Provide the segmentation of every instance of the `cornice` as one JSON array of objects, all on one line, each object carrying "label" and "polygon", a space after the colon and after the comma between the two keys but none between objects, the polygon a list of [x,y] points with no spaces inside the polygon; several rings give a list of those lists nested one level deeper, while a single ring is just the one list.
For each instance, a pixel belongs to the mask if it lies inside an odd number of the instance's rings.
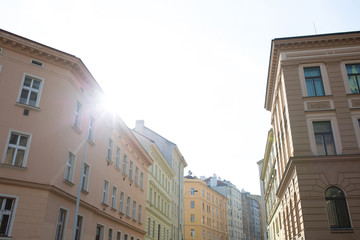
[{"label": "cornice", "polygon": [[44,45],[22,37],[13,34],[0,29],[0,45],[5,48],[7,48],[20,53],[34,57],[40,60],[51,62],[56,65],[70,69],[83,83],[86,86],[90,88],[94,87],[98,90],[102,91],[100,87],[89,71],[79,58],[75,56],[52,48]]},{"label": "cornice", "polygon": [[313,50],[321,48],[332,48],[348,46],[359,45],[360,43],[360,32],[350,32],[346,33],[328,34],[322,35],[318,35],[299,37],[285,38],[281,38],[272,40],[270,55],[267,84],[265,104],[265,109],[270,111],[272,105],[273,95],[276,77],[278,66],[281,63],[280,52],[290,51],[309,50]]},{"label": "cornice", "polygon": [[[50,192],[59,196],[69,201],[76,202],[76,197],[61,189],[53,185],[39,183],[12,179],[4,178],[0,178],[0,183],[6,184],[7,185],[11,185],[20,187],[24,187],[37,189]],[[126,222],[111,215],[103,211],[99,208],[90,204],[86,201],[80,200],[80,206],[89,210],[97,214],[110,219],[131,229],[132,229],[137,232],[143,234],[147,233],[142,229]]]}]

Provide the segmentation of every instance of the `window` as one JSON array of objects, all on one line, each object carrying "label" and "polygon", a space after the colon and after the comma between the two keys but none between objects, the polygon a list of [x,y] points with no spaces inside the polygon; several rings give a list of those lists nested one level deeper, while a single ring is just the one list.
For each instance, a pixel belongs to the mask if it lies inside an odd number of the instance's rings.
[{"label": "window", "polygon": [[75,240],[79,240],[81,239],[82,225],[83,221],[83,217],[78,215],[77,220],[76,231],[75,236]]},{"label": "window", "polygon": [[117,231],[117,235],[116,240],[121,240],[121,232],[119,231]]},{"label": "window", "polygon": [[299,66],[299,74],[301,90],[303,96],[310,96],[308,97],[331,95],[331,90],[325,63],[313,63],[311,64],[304,64]]},{"label": "window", "polygon": [[121,192],[120,195],[119,210],[119,212],[123,213],[124,201],[124,192]]},{"label": "window", "polygon": [[139,204],[138,213],[138,222],[141,223],[142,223],[142,205]]},{"label": "window", "polygon": [[11,236],[11,234],[13,223],[14,212],[16,208],[15,203],[16,203],[16,199],[11,197],[5,196],[0,196],[0,236]]},{"label": "window", "polygon": [[99,224],[97,224],[96,229],[96,233],[95,240],[102,240],[104,237],[104,226]]},{"label": "window", "polygon": [[325,192],[325,195],[326,205],[328,217],[330,228],[334,229],[341,228],[351,228],[350,219],[345,196],[342,190],[334,186],[330,186]]},{"label": "window", "polygon": [[76,128],[80,129],[81,119],[82,108],[82,104],[78,101],[77,101],[75,110],[75,114],[73,115],[75,115],[73,124]]},{"label": "window", "polygon": [[102,202],[105,204],[107,204],[108,193],[109,183],[107,180],[104,180],[103,194],[102,198]]},{"label": "window", "polygon": [[353,93],[360,93],[360,64],[345,64],[347,76],[349,82],[350,92]]},{"label": "window", "polygon": [[113,238],[113,229],[111,228],[109,228],[108,233],[108,240],[112,240]]},{"label": "window", "polygon": [[195,191],[195,189],[193,188],[191,188],[191,195],[194,195]]},{"label": "window", "polygon": [[194,208],[195,206],[195,202],[193,201],[191,201],[191,208]]},{"label": "window", "polygon": [[323,121],[319,122],[313,122],[313,126],[315,139],[317,154],[320,155],[335,155],[336,153],[334,140],[332,132],[331,125],[330,121]]},{"label": "window", "polygon": [[112,153],[113,145],[113,141],[110,137],[108,143],[107,155],[107,159],[111,161],[112,161]]},{"label": "window", "polygon": [[130,210],[131,198],[129,197],[127,197],[126,212],[126,216],[130,217]]},{"label": "window", "polygon": [[119,167],[121,154],[121,151],[119,147],[117,147],[116,155],[115,166],[118,167]]},{"label": "window", "polygon": [[58,217],[57,221],[55,237],[55,240],[60,240],[64,239],[64,232],[66,219],[67,211],[64,209],[60,208]]},{"label": "window", "polygon": [[123,163],[123,173],[126,174],[127,168],[127,156],[128,155],[124,154]]},{"label": "window", "polygon": [[124,240],[128,240],[128,235],[126,233],[124,236]]},{"label": "window", "polygon": [[139,169],[140,168],[136,167],[135,172],[135,184],[139,185],[138,184],[138,181]]},{"label": "window", "polygon": [[88,165],[85,163],[84,162],[84,167],[82,175],[82,186],[81,190],[86,191],[88,190],[88,186],[89,172],[89,165]]},{"label": "window", "polygon": [[115,209],[116,208],[116,204],[117,198],[116,200],[117,196],[117,189],[114,185],[113,187],[112,193],[111,206],[111,207]]},{"label": "window", "polygon": [[133,205],[132,218],[134,220],[136,220],[136,203],[137,205],[136,201],[133,201]]},{"label": "window", "polygon": [[191,221],[192,222],[196,221],[195,220],[195,215],[193,214],[190,215]]},{"label": "window", "polygon": [[133,161],[130,161],[129,172],[129,178],[132,179],[133,179]]},{"label": "window", "polygon": [[65,177],[64,175],[65,180],[72,182],[73,181],[74,167],[75,159],[75,155],[71,152],[69,151],[67,160],[65,170]]},{"label": "window", "polygon": [[31,75],[25,75],[21,89],[19,98],[18,102],[24,104],[29,105],[34,107],[38,107],[39,105],[42,87],[43,80],[39,78],[30,76]]},{"label": "window", "polygon": [[88,135],[88,140],[92,142],[94,141],[94,134],[95,120],[91,115],[89,118]]},{"label": "window", "polygon": [[[144,176],[143,172],[141,172],[140,177],[140,188],[143,189]],[[150,197],[150,199],[151,199],[151,198]]]},{"label": "window", "polygon": [[6,154],[4,159],[3,160],[3,164],[21,167],[24,167],[26,164],[26,160],[28,152],[29,144],[31,138],[29,135],[23,134],[16,132],[11,131],[10,134],[8,142]]},{"label": "window", "polygon": [[190,234],[190,235],[194,240],[195,236],[195,230],[193,229],[191,229]]},{"label": "window", "polygon": [[308,68],[304,68],[304,72],[305,80],[308,96],[324,96],[325,94],[322,79],[321,74],[320,67],[306,67]]}]

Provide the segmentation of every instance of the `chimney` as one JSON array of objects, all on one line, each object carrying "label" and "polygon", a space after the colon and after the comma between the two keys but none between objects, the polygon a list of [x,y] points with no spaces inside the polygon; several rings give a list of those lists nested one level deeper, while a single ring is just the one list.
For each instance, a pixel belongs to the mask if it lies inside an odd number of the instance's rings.
[{"label": "chimney", "polygon": [[141,134],[144,134],[144,128],[145,128],[144,124],[144,120],[136,120],[135,131]]}]

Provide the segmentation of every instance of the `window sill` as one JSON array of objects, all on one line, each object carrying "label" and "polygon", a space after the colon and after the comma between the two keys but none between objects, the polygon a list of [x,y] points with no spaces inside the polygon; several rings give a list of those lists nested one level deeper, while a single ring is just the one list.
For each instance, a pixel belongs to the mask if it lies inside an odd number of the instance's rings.
[{"label": "window sill", "polygon": [[74,183],[72,181],[65,179],[63,179],[63,182],[71,186],[74,186]]},{"label": "window sill", "polygon": [[75,126],[76,125],[72,125],[72,127],[78,134],[82,134],[82,132],[79,127]]},{"label": "window sill", "polygon": [[110,207],[109,206],[107,203],[101,202],[101,206],[102,205],[106,207]]},{"label": "window sill", "polygon": [[13,237],[8,237],[0,236],[0,240],[11,240],[12,238]]},{"label": "window sill", "polygon": [[118,210],[112,207],[110,207],[110,211],[111,210],[115,212]]},{"label": "window sill", "polygon": [[120,172],[121,170],[119,166],[115,165],[115,169]]},{"label": "window sill", "polygon": [[87,195],[88,194],[90,193],[86,190],[84,189],[81,189],[81,192]]},{"label": "window sill", "polygon": [[16,102],[15,105],[31,109],[38,111],[40,111],[40,108],[38,107],[25,104],[18,102]]},{"label": "window sill", "polygon": [[332,234],[333,233],[352,233],[355,231],[351,228],[330,228]]},{"label": "window sill", "polygon": [[107,162],[108,167],[109,165],[113,165],[113,163],[108,157],[106,160]]},{"label": "window sill", "polygon": [[0,166],[3,167],[17,169],[22,170],[26,170],[27,168],[26,167],[18,166],[11,165],[2,163],[1,162]]},{"label": "window sill", "polygon": [[95,146],[95,142],[94,144],[93,140],[88,139],[87,141],[91,146]]}]

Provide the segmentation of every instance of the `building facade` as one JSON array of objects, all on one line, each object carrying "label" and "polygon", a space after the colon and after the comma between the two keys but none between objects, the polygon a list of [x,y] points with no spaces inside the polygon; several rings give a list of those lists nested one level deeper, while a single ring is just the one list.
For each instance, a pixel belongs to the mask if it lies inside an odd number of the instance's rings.
[{"label": "building facade", "polygon": [[[173,143],[150,129],[146,127],[143,120],[138,120],[135,127],[134,131],[152,140],[157,146],[161,152],[166,161],[169,165],[174,175],[170,182],[170,186],[169,188],[171,196],[170,213],[171,224],[171,228],[170,239],[177,240],[183,240],[184,224],[184,198],[183,194],[184,188],[184,183],[183,179],[184,173],[184,169],[187,165],[186,161],[180,152],[176,144]],[[155,167],[151,170],[156,171]],[[159,167],[157,171],[161,171]]]},{"label": "building facade", "polygon": [[268,228],[270,239],[360,239],[360,127],[360,84],[360,32],[340,33],[276,39],[272,40],[265,104],[265,109],[271,112],[272,133],[268,140],[262,175],[265,182],[265,196],[267,196]]},{"label": "building facade", "polygon": [[184,180],[185,215],[185,240],[199,239],[210,240],[228,240],[227,211],[228,213],[227,204],[227,198],[221,194],[207,186],[205,182],[195,177],[190,176],[186,176]]},{"label": "building facade", "polygon": [[171,231],[172,227],[171,222],[171,213],[170,209],[172,202],[170,184],[174,177],[174,173],[170,166],[155,143],[155,142],[133,130],[134,135],[152,158],[154,162],[149,168],[148,179],[146,214],[146,233],[145,239],[154,240],[169,240],[171,237]]},{"label": "building facade", "polygon": [[[79,58],[5,31],[0,30],[0,107],[2,113],[0,121],[0,227],[0,239],[71,239],[73,235],[77,239],[116,239],[131,240],[144,239],[145,231],[145,211],[148,168],[153,161],[121,119],[114,115],[103,111],[103,106],[98,104],[103,96],[102,90]],[[78,198],[79,202],[78,212],[76,208]]]}]

